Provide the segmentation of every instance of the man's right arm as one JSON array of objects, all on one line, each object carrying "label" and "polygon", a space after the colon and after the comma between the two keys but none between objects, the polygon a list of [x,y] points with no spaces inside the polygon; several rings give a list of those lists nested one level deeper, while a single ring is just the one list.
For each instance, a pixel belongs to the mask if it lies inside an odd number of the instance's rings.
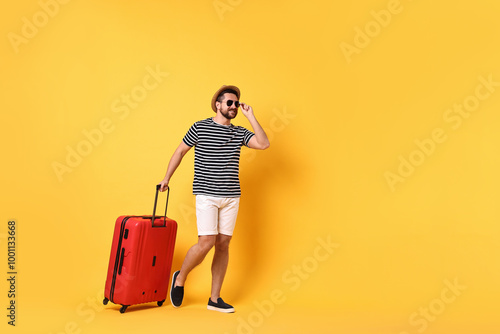
[{"label": "man's right arm", "polygon": [[160,183],[160,191],[164,191],[167,189],[170,179],[181,162],[184,156],[191,148],[191,146],[186,145],[183,140],[180,145],[177,148],[171,158],[168,165],[166,174],[164,178]]}]

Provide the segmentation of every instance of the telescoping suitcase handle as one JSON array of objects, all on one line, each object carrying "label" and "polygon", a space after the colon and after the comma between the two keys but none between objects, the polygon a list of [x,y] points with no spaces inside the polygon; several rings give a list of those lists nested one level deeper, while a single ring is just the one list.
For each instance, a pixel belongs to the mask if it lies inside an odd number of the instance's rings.
[{"label": "telescoping suitcase handle", "polygon": [[[156,190],[154,206],[153,210],[152,221],[152,225],[154,228],[154,222],[155,220],[157,203],[158,195],[160,188],[160,184],[156,185]],[[167,194],[165,210],[164,217],[165,227],[166,225],[166,218],[168,205],[168,201],[169,197],[170,187],[167,187]]]}]

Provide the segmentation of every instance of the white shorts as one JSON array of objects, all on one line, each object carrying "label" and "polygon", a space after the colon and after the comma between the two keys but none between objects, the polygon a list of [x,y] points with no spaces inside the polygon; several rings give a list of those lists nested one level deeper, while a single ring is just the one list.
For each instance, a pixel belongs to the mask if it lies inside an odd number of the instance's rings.
[{"label": "white shorts", "polygon": [[205,195],[196,195],[196,213],[197,219],[198,235],[213,235],[222,234],[232,236],[234,230],[239,207],[240,197],[232,198],[207,196]]}]

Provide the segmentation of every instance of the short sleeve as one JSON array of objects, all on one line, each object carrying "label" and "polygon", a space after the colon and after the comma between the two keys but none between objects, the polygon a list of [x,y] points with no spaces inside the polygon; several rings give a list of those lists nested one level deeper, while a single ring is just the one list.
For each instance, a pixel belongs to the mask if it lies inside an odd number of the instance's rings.
[{"label": "short sleeve", "polygon": [[196,124],[195,122],[189,129],[185,136],[184,135],[183,141],[185,144],[191,147],[195,146],[198,142],[198,134]]},{"label": "short sleeve", "polygon": [[244,134],[243,141],[244,145],[248,147],[248,144],[250,140],[255,134],[247,129],[244,129]]}]

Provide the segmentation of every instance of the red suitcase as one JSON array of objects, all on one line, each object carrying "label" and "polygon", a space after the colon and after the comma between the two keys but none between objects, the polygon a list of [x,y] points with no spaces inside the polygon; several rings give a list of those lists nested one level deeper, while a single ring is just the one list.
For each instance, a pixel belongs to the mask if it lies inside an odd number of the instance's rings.
[{"label": "red suitcase", "polygon": [[152,216],[121,216],[116,220],[104,296],[104,306],[110,301],[122,305],[120,312],[124,313],[129,305],[139,304],[156,301],[160,307],[166,299],[168,289],[177,229],[177,222],[166,217],[169,193],[169,188],[168,191],[164,217],[156,217],[156,206],[158,197],[159,185],[157,185],[154,207]]}]

